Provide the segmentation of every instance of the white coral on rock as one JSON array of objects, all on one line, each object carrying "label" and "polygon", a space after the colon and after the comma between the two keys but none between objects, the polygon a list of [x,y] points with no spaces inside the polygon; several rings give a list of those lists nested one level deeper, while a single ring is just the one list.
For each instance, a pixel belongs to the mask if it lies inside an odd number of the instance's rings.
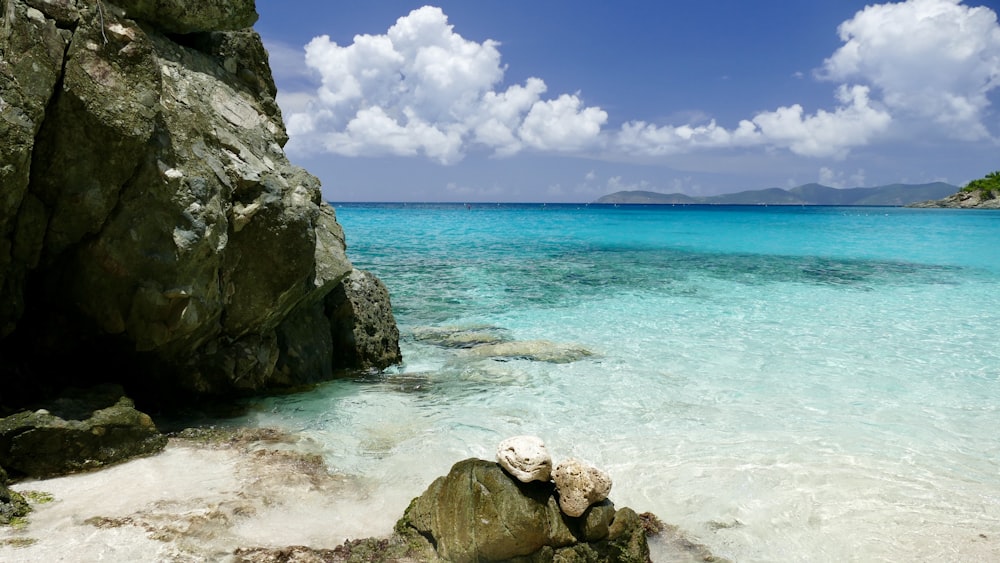
[{"label": "white coral on rock", "polygon": [[541,439],[534,436],[516,436],[504,440],[498,445],[497,460],[500,465],[512,475],[522,482],[539,481],[549,481],[552,468],[552,459]]}]

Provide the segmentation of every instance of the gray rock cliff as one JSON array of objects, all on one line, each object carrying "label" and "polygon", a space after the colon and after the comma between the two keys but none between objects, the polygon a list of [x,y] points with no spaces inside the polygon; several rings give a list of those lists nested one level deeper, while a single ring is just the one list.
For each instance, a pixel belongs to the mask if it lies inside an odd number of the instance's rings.
[{"label": "gray rock cliff", "polygon": [[[319,180],[289,162],[282,148],[287,139],[266,54],[259,36],[249,27],[258,19],[253,0],[0,0],[0,349],[0,408],[27,400],[29,395],[66,385],[108,380],[124,384],[131,394],[154,396],[256,392],[327,379],[341,367],[380,368],[401,361],[387,292],[366,292],[354,307],[330,306],[329,294],[359,295],[342,287],[353,271],[333,209],[321,199]],[[341,327],[357,327],[378,338],[346,353],[336,342],[357,340]]]}]

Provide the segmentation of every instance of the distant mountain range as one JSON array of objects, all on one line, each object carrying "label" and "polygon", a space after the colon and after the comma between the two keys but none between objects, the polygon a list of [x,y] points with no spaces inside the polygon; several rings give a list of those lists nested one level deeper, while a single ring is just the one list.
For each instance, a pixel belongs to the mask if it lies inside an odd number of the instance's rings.
[{"label": "distant mountain range", "polygon": [[773,188],[758,190],[751,190],[705,197],[696,197],[678,193],[667,194],[648,191],[621,191],[603,196],[594,202],[602,204],[707,204],[730,205],[828,205],[851,206],[903,206],[922,201],[942,199],[958,192],[959,187],[941,182],[924,184],[895,184],[866,188],[839,189],[812,183],[789,189]]}]

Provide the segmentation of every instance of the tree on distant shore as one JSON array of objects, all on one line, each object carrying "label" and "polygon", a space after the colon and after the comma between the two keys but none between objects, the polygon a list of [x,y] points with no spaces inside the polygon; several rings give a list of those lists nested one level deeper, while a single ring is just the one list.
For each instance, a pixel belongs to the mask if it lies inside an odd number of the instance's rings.
[{"label": "tree on distant shore", "polygon": [[982,199],[992,199],[996,197],[1000,197],[1000,171],[995,171],[988,174],[983,178],[977,179],[970,182],[964,187],[962,191],[969,192],[979,192]]}]

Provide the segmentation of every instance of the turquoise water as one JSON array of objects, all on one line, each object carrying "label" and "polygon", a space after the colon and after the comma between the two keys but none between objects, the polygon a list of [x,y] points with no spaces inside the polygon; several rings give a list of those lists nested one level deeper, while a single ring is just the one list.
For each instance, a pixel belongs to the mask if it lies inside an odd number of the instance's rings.
[{"label": "turquoise water", "polygon": [[[655,513],[723,556],[740,561],[1000,561],[1000,212],[859,208],[335,204],[356,267],[373,271],[388,285],[402,335],[403,365],[382,374],[334,382],[307,394],[261,400],[251,417],[256,424],[281,426],[307,434],[337,473],[356,479],[371,533],[387,533],[408,502],[454,462],[469,456],[492,458],[499,440],[522,433],[541,436],[556,459],[573,456],[589,460],[612,474],[615,504]],[[546,340],[588,350],[593,356],[555,364],[523,357],[489,358],[424,338],[429,330],[479,332],[512,341]]]}]

